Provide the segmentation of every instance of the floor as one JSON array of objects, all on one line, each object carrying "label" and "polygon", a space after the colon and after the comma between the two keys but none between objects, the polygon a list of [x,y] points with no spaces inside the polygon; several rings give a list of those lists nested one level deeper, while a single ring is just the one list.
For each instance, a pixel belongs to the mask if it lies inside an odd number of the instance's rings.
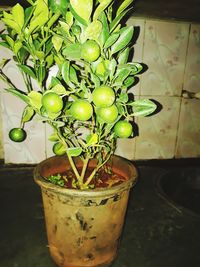
[{"label": "floor", "polygon": [[[135,162],[139,171],[139,180],[135,187],[132,189],[125,224],[118,256],[112,267],[187,267],[200,267],[200,255],[199,251],[200,237],[200,218],[182,210],[162,199],[156,191],[155,182],[160,175],[164,173],[166,169],[173,168],[180,168],[179,166],[166,163],[161,165],[159,161],[154,164],[153,162]],[[41,200],[40,191],[37,185],[35,185],[32,176],[33,166],[8,166],[2,165],[0,169],[0,201],[1,205],[0,236],[0,266],[5,267],[55,267],[55,265],[51,260],[48,251]]]},{"label": "floor", "polygon": [[[199,0],[190,0],[189,2],[186,0],[167,0],[169,1],[161,0],[153,0],[149,1],[143,0],[134,0],[133,3],[134,8],[133,9],[133,14],[134,16],[138,16],[163,19],[171,19],[189,21],[196,22],[200,22],[200,15],[199,17],[200,9],[200,5]],[[22,4],[23,5],[27,4],[27,0],[1,0],[0,6],[12,6],[18,2]]]}]

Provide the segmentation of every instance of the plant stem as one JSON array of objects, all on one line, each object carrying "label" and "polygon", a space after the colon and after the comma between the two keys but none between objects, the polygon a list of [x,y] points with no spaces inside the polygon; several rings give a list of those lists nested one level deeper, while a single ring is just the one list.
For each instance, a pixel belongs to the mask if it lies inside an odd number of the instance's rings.
[{"label": "plant stem", "polygon": [[97,168],[95,168],[87,179],[85,183],[84,182],[84,186],[88,186],[89,184],[92,180],[99,169],[110,159],[111,154],[112,153],[108,154],[105,160],[100,164],[95,167]]},{"label": "plant stem", "polygon": [[72,157],[70,156],[68,152],[67,153],[67,154],[70,165],[71,166],[74,173],[77,179],[78,183],[81,189],[82,185],[82,181],[77,169]]},{"label": "plant stem", "polygon": [[83,165],[81,175],[82,185],[84,183],[84,179],[88,164],[89,160],[89,157],[85,157],[87,158],[83,160]]},{"label": "plant stem", "polygon": [[51,127],[52,125],[54,129],[55,129],[60,140],[66,148],[66,153],[71,167],[77,179],[78,183],[81,189],[83,182],[83,181],[79,173],[71,155],[70,156],[67,150],[68,148],[67,142],[66,144],[65,140],[62,135],[59,129],[50,123]]}]

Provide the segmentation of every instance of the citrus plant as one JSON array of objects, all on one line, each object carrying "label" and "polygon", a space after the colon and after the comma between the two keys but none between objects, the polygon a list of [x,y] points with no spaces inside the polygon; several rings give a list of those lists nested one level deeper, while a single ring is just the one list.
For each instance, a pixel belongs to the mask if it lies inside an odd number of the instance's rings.
[{"label": "citrus plant", "polygon": [[[11,130],[9,135],[12,140],[18,142],[22,141],[27,137],[23,125],[35,117],[52,126],[54,132],[48,139],[53,142],[53,150],[55,154],[60,155],[67,154],[70,163],[76,177],[74,188],[85,189],[92,187],[93,179],[97,172],[108,160],[115,150],[117,137],[123,138],[134,137],[133,121],[135,116],[146,116],[155,111],[156,107],[155,103],[147,99],[134,100],[128,90],[135,84],[135,76],[139,74],[143,68],[142,64],[135,62],[129,62],[134,30],[132,26],[127,26],[123,20],[127,13],[131,10],[132,0],[117,1],[113,0],[27,0],[31,6],[24,9],[20,4],[16,4],[9,12],[4,11],[1,15],[1,19],[5,26],[5,31],[1,33],[1,45],[13,51],[13,59],[21,72],[26,86],[27,91],[22,91],[14,85],[3,69],[10,60],[3,60],[1,64],[0,77],[7,84],[6,91],[16,96],[26,103],[22,116],[20,127]],[[86,169],[91,158],[96,158],[98,162],[94,170],[86,177]],[[74,160],[75,157],[80,157],[83,163],[82,171],[78,170]],[[56,70],[56,75],[51,75],[51,69]],[[38,86],[34,86],[36,81]]]}]

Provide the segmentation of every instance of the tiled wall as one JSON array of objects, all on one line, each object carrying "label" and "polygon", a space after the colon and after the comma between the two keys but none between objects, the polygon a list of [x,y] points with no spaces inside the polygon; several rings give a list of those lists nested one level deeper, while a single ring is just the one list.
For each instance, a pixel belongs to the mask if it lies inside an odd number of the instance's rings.
[{"label": "tiled wall", "polygon": [[[155,159],[160,158],[164,159],[176,157],[178,158],[189,157],[200,157],[200,99],[190,98],[186,98],[182,96],[183,90],[190,92],[200,92],[200,25],[190,23],[152,20],[140,18],[132,18],[128,23],[134,25],[139,32],[139,36],[134,47],[134,61],[144,62],[148,66],[148,70],[143,74],[139,76],[140,81],[132,90],[137,98],[142,98],[146,97],[154,99],[160,103],[162,107],[161,111],[155,115],[145,118],[138,118],[136,122],[139,128],[139,136],[133,139],[123,140],[119,140],[116,153],[121,155],[130,159]],[[28,137],[25,143],[15,144],[8,139],[7,134],[8,130],[19,125],[20,117],[17,116],[19,110],[23,108],[23,104],[15,98],[5,93],[1,93],[2,105],[3,128],[4,142],[0,141],[0,157],[4,157],[6,162],[21,163],[36,163],[52,154],[49,143],[45,137],[51,131],[43,124],[30,122],[26,126]],[[7,70],[19,85],[23,85],[15,68],[11,63]],[[1,48],[0,57],[7,56],[7,51]],[[2,138],[2,131],[0,131],[0,138]]]},{"label": "tiled wall", "polygon": [[140,61],[148,64],[148,70],[140,76],[140,83],[133,90],[139,98],[147,97],[157,100],[162,106],[161,111],[155,115],[147,118],[139,118],[137,121],[139,128],[139,136],[132,140],[120,140],[120,145],[118,148],[117,153],[125,156],[130,159],[164,159],[176,157],[177,158],[200,157],[200,99],[186,98],[183,97],[183,90],[190,92],[200,92],[200,25],[191,23],[138,19],[132,19],[129,23],[139,27],[141,32],[135,46],[135,61]]}]

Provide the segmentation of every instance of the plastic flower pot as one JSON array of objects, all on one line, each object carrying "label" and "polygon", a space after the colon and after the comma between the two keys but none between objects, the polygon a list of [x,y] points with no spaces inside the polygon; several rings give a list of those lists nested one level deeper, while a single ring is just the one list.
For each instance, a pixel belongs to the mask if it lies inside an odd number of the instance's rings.
[{"label": "plastic flower pot", "polygon": [[[116,257],[125,216],[130,189],[136,181],[137,173],[136,169],[133,164],[128,161],[117,156],[113,156],[111,160],[113,171],[117,174],[122,175],[126,180],[120,184],[109,188],[99,188],[87,190],[82,190],[62,188],[47,181],[43,178],[53,174],[65,172],[70,167],[66,156],[59,157],[55,156],[42,162],[35,168],[34,175],[35,182],[41,187],[43,201],[48,241],[48,245],[51,256],[57,265],[61,267],[105,267],[110,265]],[[90,167],[94,167],[96,163],[95,159],[90,162]],[[81,164],[81,160],[76,162],[77,165]]]}]

